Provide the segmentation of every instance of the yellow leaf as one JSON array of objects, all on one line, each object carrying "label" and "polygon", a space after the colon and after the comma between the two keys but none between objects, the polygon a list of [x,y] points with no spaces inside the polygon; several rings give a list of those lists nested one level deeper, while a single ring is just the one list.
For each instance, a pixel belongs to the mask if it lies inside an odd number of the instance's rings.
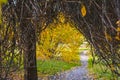
[{"label": "yellow leaf", "polygon": [[105,32],[105,36],[108,41],[112,41],[112,37],[108,34]]},{"label": "yellow leaf", "polygon": [[115,30],[117,30],[117,34],[115,38],[116,40],[120,40],[120,27],[119,27]]},{"label": "yellow leaf", "polygon": [[0,0],[0,4],[5,3],[7,3],[7,0]]},{"label": "yellow leaf", "polygon": [[120,32],[120,27],[119,28],[118,26],[117,31]]},{"label": "yellow leaf", "polygon": [[83,4],[81,8],[81,13],[83,17],[86,16],[86,8]]},{"label": "yellow leaf", "polygon": [[111,66],[111,70],[115,70],[115,68],[112,64]]},{"label": "yellow leaf", "polygon": [[2,12],[1,8],[3,7],[1,7],[3,3],[7,3],[7,0],[0,0],[0,25],[2,22],[1,18]]},{"label": "yellow leaf", "polygon": [[120,37],[118,36],[116,36],[115,39],[120,40]]},{"label": "yellow leaf", "polygon": [[65,18],[64,14],[60,12],[58,16],[59,21],[63,23],[65,22]]},{"label": "yellow leaf", "polygon": [[120,20],[119,20],[116,22],[118,28],[119,26],[120,28]]}]

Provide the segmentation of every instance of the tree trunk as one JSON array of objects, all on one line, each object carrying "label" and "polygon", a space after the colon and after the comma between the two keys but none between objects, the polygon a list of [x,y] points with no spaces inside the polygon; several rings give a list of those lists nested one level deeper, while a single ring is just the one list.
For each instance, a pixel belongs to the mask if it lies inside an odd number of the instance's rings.
[{"label": "tree trunk", "polygon": [[[37,80],[38,76],[37,78],[37,73],[36,58],[36,33],[35,35],[36,31],[35,26],[33,26],[32,22],[31,22],[34,10],[32,9],[32,5],[31,5],[30,0],[25,0],[22,6],[22,3],[21,6],[18,2],[18,5],[17,5],[19,9],[17,10],[19,10],[23,10],[19,12],[19,11],[18,12],[19,16],[19,18],[21,18],[20,26],[21,32],[21,38],[22,46],[24,54],[23,53],[24,57],[24,72],[25,70],[24,75],[24,80]],[[21,15],[20,13],[22,12],[22,18],[20,17]],[[35,1],[31,0],[33,2]],[[22,2],[21,0],[20,4]]]},{"label": "tree trunk", "polygon": [[[1,61],[2,61],[2,56],[1,56],[1,46],[0,46],[0,80],[1,80],[2,77],[2,62]],[[0,44],[1,45],[1,44]]]},{"label": "tree trunk", "polygon": [[29,21],[27,22],[26,20],[24,24],[23,22],[23,27],[25,28],[22,28],[23,35],[22,33],[23,37],[22,35],[24,50],[24,71],[25,69],[24,76],[24,80],[37,80],[37,74],[36,59],[36,42],[35,29],[33,29],[32,23],[31,25]]},{"label": "tree trunk", "polygon": [[[2,41],[1,37],[2,35],[0,33],[0,80],[2,79]],[[2,31],[1,29],[0,32]],[[1,28],[1,24],[0,26]]]}]

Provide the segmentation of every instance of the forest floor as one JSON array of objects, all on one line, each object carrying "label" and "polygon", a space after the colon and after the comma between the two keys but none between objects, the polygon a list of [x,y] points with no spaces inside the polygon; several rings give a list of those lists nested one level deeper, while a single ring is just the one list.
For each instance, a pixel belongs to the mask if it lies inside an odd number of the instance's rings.
[{"label": "forest floor", "polygon": [[39,77],[39,80],[93,80],[92,77],[89,76],[87,68],[88,64],[88,58],[87,51],[84,51],[80,53],[81,64],[83,64],[81,66],[73,68],[73,69],[63,72],[59,74],[47,77],[45,77],[41,79]]}]

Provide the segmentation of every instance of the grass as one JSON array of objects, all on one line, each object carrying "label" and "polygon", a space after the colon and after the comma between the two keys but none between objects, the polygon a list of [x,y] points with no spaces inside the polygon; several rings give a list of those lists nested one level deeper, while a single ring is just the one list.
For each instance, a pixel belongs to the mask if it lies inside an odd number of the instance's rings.
[{"label": "grass", "polygon": [[68,63],[63,61],[57,60],[47,60],[43,62],[43,61],[38,60],[37,62],[38,74],[41,75],[53,75],[59,72],[63,72],[63,71],[71,69],[71,68],[76,66],[80,66],[80,63]]},{"label": "grass", "polygon": [[[92,58],[91,58],[88,60],[88,68],[90,72],[95,79],[97,79],[97,80],[120,80],[120,78],[117,77],[117,76],[114,75],[113,77],[113,75],[109,69],[108,70],[106,66],[100,63],[99,64],[94,64],[94,65],[92,65]],[[107,70],[106,69],[107,69]],[[106,70],[106,71],[105,70]]]}]

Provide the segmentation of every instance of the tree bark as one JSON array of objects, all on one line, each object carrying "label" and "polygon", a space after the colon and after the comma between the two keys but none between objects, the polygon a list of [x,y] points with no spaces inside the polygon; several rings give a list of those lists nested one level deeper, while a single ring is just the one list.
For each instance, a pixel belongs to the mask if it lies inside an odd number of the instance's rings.
[{"label": "tree bark", "polygon": [[[33,11],[32,6],[30,2],[30,1],[35,2],[32,0],[25,0],[24,2],[21,0],[21,6],[18,2],[18,5],[17,5],[19,9],[18,10],[18,14],[20,19],[21,19],[20,24],[21,34],[21,38],[22,46],[21,47],[23,48],[24,58],[23,56],[24,60],[24,80],[37,80],[38,76],[37,78],[37,73],[36,58],[36,33],[35,29],[36,31],[35,27],[32,22],[31,22],[34,10]],[[21,14],[19,14],[22,12],[22,18],[21,15]],[[19,11],[20,9],[20,12]]]},{"label": "tree bark", "polygon": [[[2,41],[1,37],[2,35],[0,33],[0,80],[2,79]],[[0,32],[2,31],[1,29]],[[1,28],[1,24],[0,26]]]},{"label": "tree bark", "polygon": [[2,76],[2,62],[1,59],[2,61],[1,50],[1,43],[0,46],[0,80],[1,80]]},{"label": "tree bark", "polygon": [[24,80],[37,80],[37,74],[36,59],[36,41],[35,30],[32,25],[32,23],[31,25],[29,21],[25,21],[25,23],[23,23],[24,28],[22,28],[22,32],[23,32],[22,36],[24,49]]}]

